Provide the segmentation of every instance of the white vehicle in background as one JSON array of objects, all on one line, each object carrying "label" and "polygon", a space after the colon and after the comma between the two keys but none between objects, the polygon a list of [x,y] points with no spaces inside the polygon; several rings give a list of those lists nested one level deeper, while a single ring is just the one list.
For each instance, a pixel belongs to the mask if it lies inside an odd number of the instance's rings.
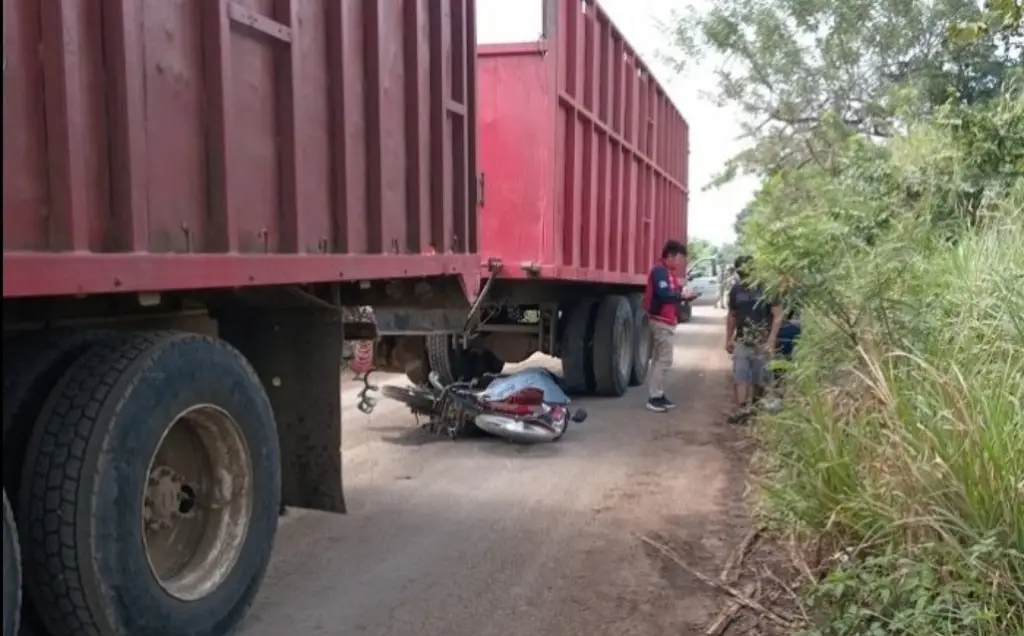
[{"label": "white vehicle in background", "polygon": [[718,273],[719,265],[715,256],[698,259],[687,268],[687,283],[692,291],[697,297],[691,304],[710,304],[715,302],[718,292]]}]

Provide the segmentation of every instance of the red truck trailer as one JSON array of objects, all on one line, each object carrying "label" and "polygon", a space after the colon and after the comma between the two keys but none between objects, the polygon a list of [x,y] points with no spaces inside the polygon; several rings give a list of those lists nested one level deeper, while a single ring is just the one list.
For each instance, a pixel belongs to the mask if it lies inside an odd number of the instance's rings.
[{"label": "red truck trailer", "polygon": [[538,351],[561,358],[566,383],[577,392],[617,396],[646,379],[650,354],[650,330],[640,305],[646,274],[667,238],[686,241],[688,128],[661,86],[599,5],[592,1],[478,0],[479,141],[482,191],[479,215],[479,236],[484,284],[464,331],[455,335],[434,334],[426,338],[426,364],[411,365],[418,371],[436,369],[445,381],[501,368],[503,362],[518,362]]},{"label": "red truck trailer", "polygon": [[[228,633],[241,621],[263,578],[276,532],[279,504],[343,512],[339,394],[343,306],[373,306],[386,324],[389,308],[413,307],[429,318],[437,308],[465,313],[478,288],[474,3],[469,0],[4,0],[3,129],[3,343],[4,636],[13,636],[22,574],[27,600],[23,619],[42,622],[51,636],[210,636]],[[408,311],[397,315],[410,332],[417,328]]]},{"label": "red truck trailer", "polygon": [[[39,621],[50,635],[220,636],[239,626],[263,579],[276,531],[279,504],[343,513],[339,382],[343,339],[376,339],[376,365],[421,379],[430,368],[448,376],[474,374],[541,351],[560,356],[577,390],[619,394],[623,371],[635,382],[646,372],[644,329],[636,301],[646,268],[666,236],[685,237],[687,127],[619,33],[592,1],[535,0],[542,31],[534,41],[476,46],[476,2],[465,0],[4,0],[3,374],[3,635]],[[375,324],[343,320],[350,307],[372,307]]]}]

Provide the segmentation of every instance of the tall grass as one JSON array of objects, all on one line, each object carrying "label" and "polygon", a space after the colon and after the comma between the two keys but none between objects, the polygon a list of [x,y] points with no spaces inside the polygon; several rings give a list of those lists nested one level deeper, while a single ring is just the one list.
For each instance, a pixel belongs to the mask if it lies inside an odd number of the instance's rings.
[{"label": "tall grass", "polygon": [[[928,191],[865,243],[862,232],[840,232],[828,238],[835,244],[809,265],[808,304],[784,411],[761,422],[768,466],[763,488],[766,511],[785,527],[823,540],[831,552],[846,551],[826,578],[806,590],[820,620],[814,634],[1024,636],[1024,177],[1013,180],[981,206],[980,220],[953,222],[937,227]],[[785,269],[802,260],[789,256],[763,257]],[[868,202],[858,213],[884,212],[878,202]]]}]

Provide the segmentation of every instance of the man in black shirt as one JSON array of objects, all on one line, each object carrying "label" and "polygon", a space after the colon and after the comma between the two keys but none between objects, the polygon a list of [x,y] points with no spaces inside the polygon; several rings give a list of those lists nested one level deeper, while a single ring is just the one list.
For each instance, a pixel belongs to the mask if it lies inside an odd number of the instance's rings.
[{"label": "man in black shirt", "polygon": [[746,411],[753,404],[756,388],[765,388],[769,381],[767,365],[770,357],[776,349],[781,322],[781,308],[779,304],[771,302],[759,287],[748,282],[749,257],[742,256],[736,259],[735,268],[739,279],[729,292],[726,338],[726,349],[733,357],[733,373],[735,397],[741,413]]}]

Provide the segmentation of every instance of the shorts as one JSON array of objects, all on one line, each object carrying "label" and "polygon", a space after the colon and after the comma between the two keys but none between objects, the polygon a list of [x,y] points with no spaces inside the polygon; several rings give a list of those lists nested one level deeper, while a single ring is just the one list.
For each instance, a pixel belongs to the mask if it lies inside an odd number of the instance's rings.
[{"label": "shorts", "polygon": [[765,387],[770,383],[770,374],[766,355],[758,349],[744,344],[736,343],[733,358],[733,381]]}]

